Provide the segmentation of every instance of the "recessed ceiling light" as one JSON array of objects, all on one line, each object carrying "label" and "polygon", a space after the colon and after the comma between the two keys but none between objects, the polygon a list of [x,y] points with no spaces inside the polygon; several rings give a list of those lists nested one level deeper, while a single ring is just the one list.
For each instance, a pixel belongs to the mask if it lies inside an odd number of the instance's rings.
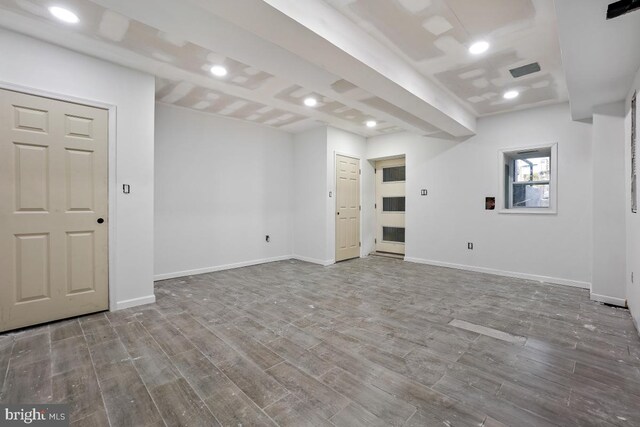
[{"label": "recessed ceiling light", "polygon": [[485,52],[489,49],[490,45],[488,42],[484,41],[479,41],[474,43],[469,47],[469,51],[470,53],[475,55],[480,54]]},{"label": "recessed ceiling light", "polygon": [[513,99],[519,96],[519,92],[515,90],[511,90],[504,93],[503,96],[504,99]]},{"label": "recessed ceiling light", "polygon": [[377,126],[377,122],[374,120],[369,120],[365,123],[367,127],[372,128],[376,127]]},{"label": "recessed ceiling light", "polygon": [[304,99],[304,103],[306,106],[313,107],[317,105],[317,101],[316,99],[312,97],[309,97]]},{"label": "recessed ceiling light", "polygon": [[53,6],[48,9],[51,14],[56,18],[66,23],[74,24],[79,22],[79,19],[77,15],[69,10],[61,7]]},{"label": "recessed ceiling light", "polygon": [[223,66],[219,65],[215,65],[211,67],[210,72],[215,76],[219,77],[223,77],[227,75],[227,69]]}]

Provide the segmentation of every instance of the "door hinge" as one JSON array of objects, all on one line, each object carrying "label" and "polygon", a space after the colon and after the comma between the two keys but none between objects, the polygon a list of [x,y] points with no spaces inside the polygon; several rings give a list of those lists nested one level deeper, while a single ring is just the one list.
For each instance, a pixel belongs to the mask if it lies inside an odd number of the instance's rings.
[{"label": "door hinge", "polygon": [[359,247],[361,247],[361,242],[359,242]]},{"label": "door hinge", "polygon": [[361,206],[360,204],[359,209],[361,212]]},{"label": "door hinge", "polygon": [[377,238],[375,238],[374,241],[375,244],[377,244]]},{"label": "door hinge", "polygon": [[361,175],[361,171],[362,172],[360,168],[359,170],[359,175]]},{"label": "door hinge", "polygon": [[374,204],[374,209],[377,209],[377,204],[378,203]]}]

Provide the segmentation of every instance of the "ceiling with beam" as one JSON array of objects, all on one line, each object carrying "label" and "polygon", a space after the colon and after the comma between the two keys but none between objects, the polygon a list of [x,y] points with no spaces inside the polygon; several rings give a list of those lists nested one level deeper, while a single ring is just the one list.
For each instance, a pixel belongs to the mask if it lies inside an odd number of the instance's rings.
[{"label": "ceiling with beam", "polygon": [[[553,103],[567,101],[567,93],[561,59],[553,0],[324,0],[378,40],[401,54],[403,58],[424,75],[450,92],[480,116]],[[515,79],[508,70],[533,63],[540,63],[540,71]],[[467,49],[473,42],[483,40],[490,43],[489,51],[475,57]],[[515,89],[521,93],[516,100],[506,100],[501,96],[505,91]]]},{"label": "ceiling with beam", "polygon": [[[555,17],[546,9],[551,0],[484,0],[480,2],[503,7],[499,17],[472,19],[480,11],[469,2],[455,0],[306,0],[302,3],[289,0],[135,0],[63,0],[55,3],[74,11],[81,18],[78,25],[65,25],[49,15],[50,0],[0,0],[0,26],[155,75],[156,101],[296,132],[327,124],[368,137],[405,130],[426,135],[458,137],[474,134],[476,116],[566,100],[566,93],[555,36]],[[540,62],[542,71],[514,82],[508,79],[508,69],[533,60]],[[493,47],[487,54],[471,58],[465,46],[479,34],[491,41]],[[500,94],[506,87],[521,89],[522,95],[515,102],[504,102]],[[229,74],[221,78],[210,75],[211,65],[224,65]],[[319,101],[315,108],[304,106],[303,100],[310,95]],[[369,119],[377,122],[375,129],[364,126]]]}]

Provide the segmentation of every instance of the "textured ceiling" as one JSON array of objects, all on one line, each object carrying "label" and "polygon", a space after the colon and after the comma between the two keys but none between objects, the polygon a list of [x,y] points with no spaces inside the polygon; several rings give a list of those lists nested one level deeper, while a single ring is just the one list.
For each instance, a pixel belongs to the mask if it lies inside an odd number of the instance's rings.
[{"label": "textured ceiling", "polygon": [[[84,35],[95,40],[115,45],[154,61],[158,61],[194,75],[214,81],[218,89],[213,89],[188,80],[180,80],[164,77],[160,73],[156,78],[156,99],[160,102],[244,120],[293,131],[301,130],[322,124],[327,124],[368,135],[381,134],[400,131],[407,128],[401,120],[386,120],[380,117],[376,108],[372,107],[366,111],[324,95],[333,93],[356,104],[365,105],[359,99],[376,99],[371,95],[336,77],[335,89],[331,86],[322,94],[306,89],[282,76],[275,76],[233,59],[119,14],[86,0],[67,0],[64,5],[72,10],[82,19],[79,25],[71,27],[60,24],[46,10],[51,3],[47,0],[0,0],[0,8],[31,17]],[[208,70],[215,64],[223,64],[229,73],[222,79],[213,78]],[[312,109],[303,106],[303,99],[313,95],[318,101],[317,107]],[[365,128],[365,121],[375,119],[379,125],[374,129]],[[231,87],[240,87],[247,96],[239,97]],[[436,133],[436,129],[422,122],[422,128]]]},{"label": "textured ceiling", "polygon": [[[485,115],[550,103],[567,101],[567,91],[562,68],[553,0],[324,0],[375,38],[400,54],[426,77],[438,83],[479,115]],[[510,73],[509,69],[539,61],[542,71],[515,79]],[[476,57],[468,53],[468,48],[475,40],[488,40],[491,44],[490,50]],[[516,100],[504,100],[501,94],[510,89],[518,89],[521,94]]]},{"label": "textured ceiling", "polygon": [[[57,21],[48,13],[51,0],[0,0],[0,12],[5,14],[4,25],[29,34],[36,32],[38,37],[47,39],[48,34],[81,36],[82,45],[94,55],[109,59],[128,56],[126,65],[156,74],[156,97],[159,102],[257,123],[294,132],[326,124],[367,136],[406,130],[427,135],[442,135],[441,129],[431,124],[423,114],[409,112],[411,106],[398,107],[394,97],[373,95],[377,88],[369,87],[370,92],[320,67],[315,67],[313,76],[296,75],[310,85],[296,80],[289,66],[293,66],[294,58],[284,59],[278,67],[255,66],[264,62],[259,51],[243,52],[243,60],[236,59],[237,52],[230,48],[224,55],[185,38],[182,20],[173,34],[147,24],[154,11],[139,16],[137,20],[110,10],[111,2],[107,8],[88,0],[64,0],[63,6],[73,10],[81,19],[78,25],[68,26]],[[555,17],[551,0],[324,0],[317,2],[338,16],[345,15],[350,26],[363,28],[369,43],[374,43],[371,36],[391,48],[422,75],[419,79],[435,82],[479,116],[566,100],[566,91],[557,42]],[[542,71],[515,80],[507,70],[538,60]],[[468,43],[479,38],[490,40],[492,47],[486,54],[472,58],[467,51]],[[213,64],[223,64],[229,72],[224,78],[213,77],[209,71]],[[522,92],[517,100],[505,101],[502,96],[503,91],[515,88]],[[319,102],[315,108],[304,107],[303,99],[313,95]],[[365,122],[372,119],[379,123],[375,129],[366,128]],[[17,17],[15,25],[7,25],[8,16]],[[172,3],[173,8],[187,7],[187,3]],[[57,37],[58,44],[65,45],[64,38]]]}]

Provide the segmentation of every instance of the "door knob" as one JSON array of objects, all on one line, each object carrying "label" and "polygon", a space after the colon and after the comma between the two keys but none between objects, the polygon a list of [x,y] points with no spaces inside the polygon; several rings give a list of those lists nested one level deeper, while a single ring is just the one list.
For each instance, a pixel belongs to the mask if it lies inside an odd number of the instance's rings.
[{"label": "door knob", "polygon": [[102,224],[104,221],[104,219],[102,218],[98,218],[97,221],[98,224]]},{"label": "door knob", "polygon": [[338,213],[337,211],[337,215],[340,215],[339,211]]}]

